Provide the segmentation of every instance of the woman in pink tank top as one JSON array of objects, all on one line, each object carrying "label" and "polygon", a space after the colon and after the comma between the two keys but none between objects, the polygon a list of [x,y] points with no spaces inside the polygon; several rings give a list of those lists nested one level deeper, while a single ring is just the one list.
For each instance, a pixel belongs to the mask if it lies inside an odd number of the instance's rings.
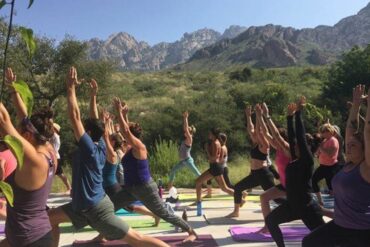
[{"label": "woman in pink tank top", "polygon": [[320,188],[318,182],[325,178],[328,189],[331,193],[332,189],[331,182],[332,179],[339,169],[338,161],[339,145],[338,139],[334,137],[336,132],[334,128],[330,123],[326,123],[319,128],[319,133],[324,139],[320,145],[317,153],[318,155],[320,165],[313,174],[312,179],[312,184],[313,192],[316,194],[319,204],[323,206],[323,203],[321,195]]},{"label": "woman in pink tank top", "polygon": [[[0,180],[3,181],[16,169],[17,163],[16,159],[12,153],[7,147],[4,142],[0,142]],[[5,198],[0,198],[0,219],[6,219],[6,202]]]},{"label": "woman in pink tank top", "polygon": [[[291,160],[290,155],[289,144],[287,140],[287,134],[286,129],[276,127],[269,114],[269,110],[266,104],[263,103],[258,110],[262,111],[262,114],[256,114],[262,116],[259,119],[263,134],[270,144],[276,151],[276,156],[275,160],[280,178],[280,184],[273,187],[263,192],[260,197],[261,205],[262,212],[265,219],[271,211],[269,201],[277,199],[286,197],[285,186],[286,177],[285,174],[285,170],[287,166]],[[266,225],[258,231],[264,233],[268,232]]]}]

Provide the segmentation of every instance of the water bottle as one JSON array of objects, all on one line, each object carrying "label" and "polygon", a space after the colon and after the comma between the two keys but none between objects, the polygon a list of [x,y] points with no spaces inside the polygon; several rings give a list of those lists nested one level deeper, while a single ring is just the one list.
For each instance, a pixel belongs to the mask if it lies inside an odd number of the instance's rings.
[{"label": "water bottle", "polygon": [[163,198],[163,184],[161,179],[159,179],[158,182],[158,189],[160,198]]},{"label": "water bottle", "polygon": [[197,203],[197,216],[202,216],[202,203],[203,202],[199,201]]}]

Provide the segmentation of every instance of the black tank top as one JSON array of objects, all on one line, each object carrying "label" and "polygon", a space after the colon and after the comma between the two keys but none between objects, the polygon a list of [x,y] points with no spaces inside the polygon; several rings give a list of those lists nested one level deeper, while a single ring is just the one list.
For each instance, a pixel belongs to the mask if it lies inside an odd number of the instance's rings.
[{"label": "black tank top", "polygon": [[258,145],[256,145],[250,152],[251,158],[254,159],[263,161],[267,160],[267,154],[262,153],[259,149]]}]

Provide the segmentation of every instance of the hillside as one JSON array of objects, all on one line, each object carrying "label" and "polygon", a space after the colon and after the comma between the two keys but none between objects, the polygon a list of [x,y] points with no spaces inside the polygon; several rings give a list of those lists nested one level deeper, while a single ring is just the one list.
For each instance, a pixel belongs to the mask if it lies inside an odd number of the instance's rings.
[{"label": "hillside", "polygon": [[222,69],[231,65],[244,64],[248,64],[258,67],[283,67],[301,65],[324,65],[338,59],[341,54],[346,51],[357,45],[363,47],[370,43],[370,4],[357,14],[343,19],[333,26],[319,26],[315,28],[297,29],[289,27],[284,27],[270,24],[265,26],[257,27],[251,27],[233,39],[225,39],[205,48],[198,50],[186,64],[176,67],[179,69]]}]

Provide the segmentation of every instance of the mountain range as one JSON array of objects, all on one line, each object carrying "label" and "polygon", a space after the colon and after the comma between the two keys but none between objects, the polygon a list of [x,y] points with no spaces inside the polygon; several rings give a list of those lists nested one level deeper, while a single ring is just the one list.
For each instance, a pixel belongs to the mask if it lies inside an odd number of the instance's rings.
[{"label": "mountain range", "polygon": [[240,26],[231,26],[222,33],[206,28],[190,33],[185,33],[181,39],[172,43],[163,42],[152,46],[142,41],[138,41],[130,35],[124,32],[112,35],[106,40],[92,39],[88,41],[88,54],[91,59],[103,59],[115,61],[121,70],[130,70],[151,71],[174,67],[178,69],[223,69],[232,65],[247,64],[256,67],[281,67],[301,65],[322,65],[327,64],[339,58],[341,54],[356,45],[363,47],[370,43],[370,3],[355,15],[344,18],[333,26],[318,26],[314,28],[297,29],[290,27],[284,27],[277,25],[253,26],[248,28]]}]

